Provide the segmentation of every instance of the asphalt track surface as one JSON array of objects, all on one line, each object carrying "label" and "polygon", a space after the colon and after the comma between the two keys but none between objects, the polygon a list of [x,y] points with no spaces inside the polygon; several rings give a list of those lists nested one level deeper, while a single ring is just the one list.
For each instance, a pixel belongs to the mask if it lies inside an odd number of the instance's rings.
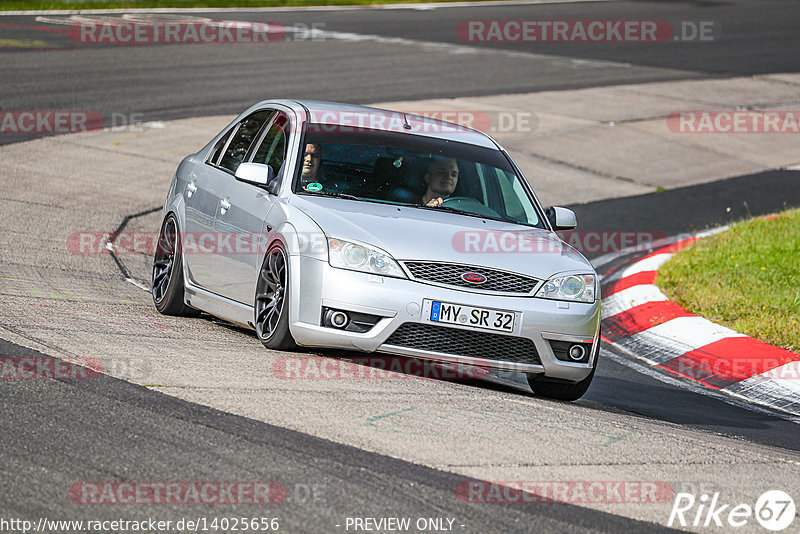
[{"label": "asphalt track surface", "polygon": [[[279,517],[281,532],[324,532],[343,531],[346,517],[445,517],[456,520],[452,529],[462,532],[512,532],[530,529],[543,532],[606,531],[660,532],[665,528],[567,504],[528,503],[485,506],[463,503],[453,498],[455,488],[469,478],[405,462],[282,428],[225,413],[148,390],[104,375],[100,379],[83,381],[78,387],[55,381],[18,381],[3,386],[3,449],[0,453],[4,467],[2,511],[3,517],[40,517],[94,520],[143,519],[174,520],[208,516],[208,505],[173,506],[166,509],[139,507],[132,513],[131,506],[79,507],[63,497],[76,480],[109,480],[109,473],[122,473],[128,481],[163,480],[164,473],[180,473],[180,480],[215,481],[276,481],[286,487],[285,501],[263,506],[230,506],[217,517]],[[0,340],[2,355],[40,357],[39,353]]]},{"label": "asphalt track surface", "polygon": [[[1,38],[46,40],[64,50],[0,50],[3,69],[0,103],[3,109],[92,109],[103,113],[141,113],[142,120],[165,120],[199,115],[233,113],[266,96],[310,97],[356,102],[515,92],[661,80],[796,71],[800,36],[796,31],[796,2],[708,2],[626,2],[418,10],[281,13],[269,17],[287,24],[323,22],[327,30],[463,45],[450,30],[461,19],[567,18],[713,20],[720,24],[724,47],[705,43],[671,43],[667,45],[477,45],[481,50],[466,56],[421,45],[339,41],[280,43],[270,53],[241,46],[152,46],[131,48],[78,46],[59,35],[23,28],[0,27]],[[658,527],[573,505],[474,506],[453,501],[453,488],[466,478],[204,407],[105,376],[93,381],[1,381],[3,442],[0,506],[3,516],[82,518],[132,516],[131,507],[83,508],[64,501],[65,489],[76,480],[157,480],[278,480],[290,489],[290,500],[278,510],[289,532],[320,532],[349,515],[374,516],[456,517],[468,532],[552,531],[645,531]],[[648,420],[742,438],[742,448],[757,444],[799,451],[797,425],[775,415],[748,409],[647,376],[611,357],[605,358],[582,405],[601,412],[637,414]],[[776,171],[653,194],[574,206],[583,229],[647,228],[673,234],[800,204],[794,171]],[[316,483],[326,488],[324,500],[292,498],[291,488]],[[208,514],[206,509],[188,507],[157,510],[162,519]],[[470,384],[494,398],[524,394],[509,386]],[[2,355],[29,355],[31,350],[1,341]],[[3,17],[0,24],[33,25],[32,17]],[[263,20],[263,14],[236,14],[236,19]],[[134,509],[137,516],[156,515],[145,509]],[[530,56],[504,55],[503,50],[526,53]],[[7,135],[0,144],[23,140]],[[230,515],[254,514],[237,508]]]}]

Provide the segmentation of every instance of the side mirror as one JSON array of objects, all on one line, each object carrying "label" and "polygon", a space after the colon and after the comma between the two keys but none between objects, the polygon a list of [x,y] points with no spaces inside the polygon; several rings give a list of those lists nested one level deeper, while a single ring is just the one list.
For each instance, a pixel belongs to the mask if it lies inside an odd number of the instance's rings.
[{"label": "side mirror", "polygon": [[274,180],[275,176],[272,167],[268,165],[256,163],[241,163],[238,167],[235,173],[235,178],[240,181],[262,187],[267,186]]},{"label": "side mirror", "polygon": [[577,227],[577,222],[575,214],[572,210],[561,207],[554,207],[550,206],[545,210],[545,214],[551,225],[555,231],[573,229]]}]

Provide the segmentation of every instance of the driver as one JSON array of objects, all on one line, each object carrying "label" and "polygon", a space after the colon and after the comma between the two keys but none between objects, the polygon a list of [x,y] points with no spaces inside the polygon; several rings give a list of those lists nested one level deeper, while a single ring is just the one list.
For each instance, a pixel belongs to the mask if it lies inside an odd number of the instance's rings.
[{"label": "driver", "polygon": [[319,173],[319,169],[322,155],[320,146],[317,144],[307,144],[304,153],[303,164],[301,178],[301,184],[304,189],[306,189],[310,183],[320,182],[321,178],[321,173]]},{"label": "driver", "polygon": [[424,180],[427,185],[427,190],[421,200],[421,204],[425,206],[434,207],[440,206],[443,202],[453,194],[458,182],[459,169],[455,158],[441,158],[433,157],[424,176]]}]

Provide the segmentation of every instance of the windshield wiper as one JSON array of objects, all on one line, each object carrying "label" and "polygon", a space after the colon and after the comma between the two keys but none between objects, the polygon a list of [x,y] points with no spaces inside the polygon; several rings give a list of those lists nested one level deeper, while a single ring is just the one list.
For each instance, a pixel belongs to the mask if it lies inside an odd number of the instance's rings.
[{"label": "windshield wiper", "polygon": [[310,195],[323,196],[353,200],[361,200],[360,198],[355,196],[344,193],[330,192],[317,191],[313,191],[303,190],[301,194],[306,194]]},{"label": "windshield wiper", "polygon": [[455,208],[448,206],[438,205],[440,206],[430,206],[420,204],[414,205],[414,207],[425,209],[441,211],[447,211],[453,213],[468,215],[477,216],[476,214],[459,210]]},{"label": "windshield wiper", "polygon": [[414,205],[414,207],[422,209],[445,211],[452,213],[469,216],[477,218],[493,220],[503,222],[517,223],[518,222],[510,219],[505,219],[501,217],[497,217],[477,214],[472,212],[464,211],[448,206],[438,205],[440,206],[426,206],[421,204],[419,205]]}]

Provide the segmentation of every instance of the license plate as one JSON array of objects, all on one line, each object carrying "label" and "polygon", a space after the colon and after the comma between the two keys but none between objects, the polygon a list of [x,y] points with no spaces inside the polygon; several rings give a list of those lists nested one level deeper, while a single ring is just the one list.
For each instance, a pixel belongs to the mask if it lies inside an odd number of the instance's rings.
[{"label": "license plate", "polygon": [[507,332],[513,332],[515,324],[515,313],[513,312],[461,305],[437,301],[431,301],[429,321],[450,324],[454,324],[489,330]]}]

